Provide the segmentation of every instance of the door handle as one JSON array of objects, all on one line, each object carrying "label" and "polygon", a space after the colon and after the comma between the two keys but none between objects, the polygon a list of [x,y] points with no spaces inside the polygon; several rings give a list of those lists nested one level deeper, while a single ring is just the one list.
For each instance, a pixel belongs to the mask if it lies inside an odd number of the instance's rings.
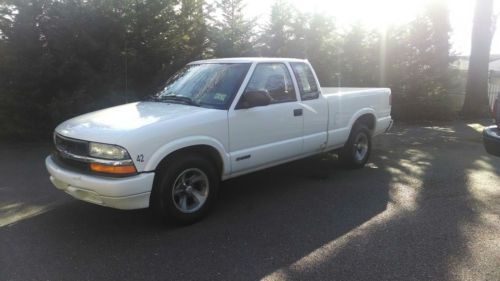
[{"label": "door handle", "polygon": [[293,110],[294,116],[302,116],[303,114],[303,109],[295,109]]}]

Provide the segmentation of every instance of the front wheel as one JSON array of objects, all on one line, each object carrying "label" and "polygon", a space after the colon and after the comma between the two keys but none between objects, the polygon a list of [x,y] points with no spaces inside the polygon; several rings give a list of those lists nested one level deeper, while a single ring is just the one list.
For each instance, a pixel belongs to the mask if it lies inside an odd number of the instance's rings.
[{"label": "front wheel", "polygon": [[154,188],[152,203],[154,211],[168,221],[172,221],[181,224],[191,224],[203,218],[209,211],[215,201],[218,189],[219,181],[217,170],[211,161],[195,155],[182,155],[168,162],[160,173],[160,177]]},{"label": "front wheel", "polygon": [[343,165],[348,168],[355,169],[364,167],[368,159],[371,152],[371,135],[370,130],[366,127],[362,125],[355,125],[350,135],[348,140],[345,145],[342,149],[339,154],[339,158]]}]

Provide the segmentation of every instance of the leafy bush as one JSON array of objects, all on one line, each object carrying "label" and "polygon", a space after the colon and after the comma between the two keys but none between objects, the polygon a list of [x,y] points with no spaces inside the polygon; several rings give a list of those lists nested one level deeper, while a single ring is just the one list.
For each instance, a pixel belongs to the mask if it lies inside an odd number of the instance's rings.
[{"label": "leafy bush", "polygon": [[438,5],[430,6],[426,12],[407,25],[392,28],[383,34],[356,24],[347,30],[339,30],[330,16],[319,14],[305,14],[296,10],[285,1],[279,0],[272,6],[271,15],[267,23],[255,28],[255,20],[245,18],[243,0],[218,0],[214,6],[203,0],[126,0],[122,1],[100,0],[4,0],[0,2],[0,139],[11,139],[47,137],[59,122],[82,113],[113,105],[142,99],[158,90],[169,76],[186,63],[201,58],[261,55],[306,58],[313,64],[323,86],[380,86],[391,87],[394,99],[393,116],[400,120],[446,119],[455,117],[454,109],[449,107],[446,98],[454,88],[456,76],[450,69],[451,58],[449,38],[450,28],[445,7]]}]

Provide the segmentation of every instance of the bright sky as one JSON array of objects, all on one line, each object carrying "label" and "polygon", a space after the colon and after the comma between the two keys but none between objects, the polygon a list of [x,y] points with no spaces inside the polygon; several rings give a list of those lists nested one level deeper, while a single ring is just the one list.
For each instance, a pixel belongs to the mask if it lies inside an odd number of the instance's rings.
[{"label": "bright sky", "polygon": [[[351,23],[359,21],[367,25],[381,30],[388,25],[408,22],[414,18],[418,13],[422,12],[424,5],[435,0],[287,0],[300,10],[306,12],[322,12],[330,14],[335,17],[337,23],[340,27],[347,26]],[[453,50],[457,53],[467,55],[470,51],[470,39],[475,0],[447,0],[450,13],[450,19],[453,30],[452,37]],[[272,0],[247,0],[247,10],[251,16],[258,16],[259,20],[268,17]],[[496,35],[493,40],[492,49],[492,54],[500,54],[500,35]],[[494,13],[500,15],[500,3],[495,3]],[[496,33],[500,33],[499,29]]]}]

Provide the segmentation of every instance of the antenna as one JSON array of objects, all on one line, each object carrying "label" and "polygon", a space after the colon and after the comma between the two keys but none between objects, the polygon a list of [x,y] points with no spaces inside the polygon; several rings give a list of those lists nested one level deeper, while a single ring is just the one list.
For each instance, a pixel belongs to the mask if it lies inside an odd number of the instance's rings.
[{"label": "antenna", "polygon": [[125,89],[124,93],[125,97],[125,103],[128,103],[128,56],[127,45],[127,41],[125,38],[124,47],[124,51],[125,59],[124,63],[125,69]]}]

